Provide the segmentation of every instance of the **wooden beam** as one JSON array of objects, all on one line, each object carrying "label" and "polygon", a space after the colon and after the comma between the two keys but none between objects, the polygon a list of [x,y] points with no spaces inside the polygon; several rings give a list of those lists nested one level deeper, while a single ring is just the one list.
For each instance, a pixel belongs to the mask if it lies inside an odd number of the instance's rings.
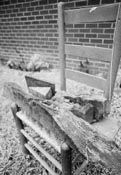
[{"label": "wooden beam", "polygon": [[106,84],[106,80],[102,78],[89,74],[83,72],[75,71],[70,70],[66,69],[66,77],[72,80],[74,80],[87,85],[87,86],[91,86],[91,87],[99,89],[104,91],[105,89]]},{"label": "wooden beam", "polygon": [[[68,105],[62,105],[62,103],[59,103],[57,108],[55,109],[49,106],[42,102],[39,102],[35,99],[30,99],[27,94],[22,100],[22,94],[23,92],[19,90],[19,95],[17,94],[17,90],[15,87],[10,89],[10,85],[9,84],[10,95],[13,95],[12,100],[13,100],[18,103],[17,104],[22,106],[22,110],[29,114],[28,118],[34,118],[34,122],[35,121],[46,130],[55,136],[56,139],[61,141],[61,143],[65,142],[66,140],[67,145],[77,150],[91,161],[98,161],[109,167],[110,167],[114,170],[117,175],[120,175],[121,169],[121,151],[115,145],[114,141],[110,139],[101,133],[94,130],[94,127],[82,119],[77,117],[69,110]],[[26,109],[25,106],[29,106]]]},{"label": "wooden beam", "polygon": [[61,152],[62,166],[62,171],[63,175],[72,175],[72,151],[70,147],[64,142],[61,146]]},{"label": "wooden beam", "polygon": [[27,140],[26,137],[22,135],[21,130],[22,129],[24,129],[24,125],[21,120],[17,117],[16,112],[17,114],[17,108],[18,108],[16,104],[14,104],[16,103],[12,104],[11,109],[16,125],[17,129],[19,134],[20,142],[22,149],[23,153],[28,154],[29,154],[29,151],[26,149],[25,144],[26,142],[27,144]]},{"label": "wooden beam", "polygon": [[106,88],[107,86],[105,93],[105,97],[110,101],[112,98],[115,82],[117,74],[118,68],[120,64],[121,54],[121,3],[118,11],[118,14],[116,22],[115,26],[116,25],[114,36],[114,40],[113,51],[112,55],[111,66],[109,71],[107,84]]},{"label": "wooden beam", "polygon": [[70,44],[66,44],[65,47],[65,52],[67,55],[71,55],[78,56],[83,58],[87,58],[92,59],[99,61],[109,62],[111,61],[112,53],[112,49],[104,48],[96,47],[88,46],[74,45]]},{"label": "wooden beam", "polygon": [[86,23],[97,22],[111,21],[115,21],[117,16],[118,8],[118,4],[112,4],[110,5],[106,5],[90,8],[85,8],[70,10],[65,10],[65,23],[68,24]]},{"label": "wooden beam", "polygon": [[58,5],[58,25],[59,29],[58,27],[59,31],[59,51],[60,67],[60,78],[61,86],[61,90],[65,90],[64,91],[66,90],[66,85],[65,70],[66,65],[65,56],[65,48],[64,41],[65,43],[64,30],[64,3],[60,2]]}]

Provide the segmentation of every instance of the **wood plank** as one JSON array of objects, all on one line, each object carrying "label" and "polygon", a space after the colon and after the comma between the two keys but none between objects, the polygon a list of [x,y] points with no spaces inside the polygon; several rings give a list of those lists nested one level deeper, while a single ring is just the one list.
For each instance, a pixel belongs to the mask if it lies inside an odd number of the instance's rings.
[{"label": "wood plank", "polygon": [[29,151],[40,163],[51,175],[59,175],[53,171],[44,160],[41,159],[39,155],[38,157],[38,155],[32,148],[29,144],[25,144],[25,146]]},{"label": "wood plank", "polygon": [[[27,113],[29,110],[29,115],[30,119],[33,115],[34,116],[34,120],[41,126],[51,133],[54,133],[55,138],[59,139],[62,143],[66,141],[67,145],[77,150],[91,161],[98,161],[109,167],[111,167],[114,171],[115,169],[115,174],[120,175],[121,169],[121,153],[120,149],[116,147],[115,142],[107,137],[103,134],[94,130],[94,127],[82,119],[75,116],[70,110],[68,106],[69,105],[61,105],[61,100],[60,102],[56,108],[57,109],[53,108],[42,102],[39,102],[34,99],[30,99],[27,95],[22,99],[22,95],[23,92],[19,90],[19,96],[15,87],[10,89],[10,84],[9,86],[10,95],[12,95],[13,93],[14,98],[12,97],[17,104],[18,106],[23,103],[23,105],[21,105],[22,109],[23,110]],[[24,106],[28,106],[27,108]]]},{"label": "wood plank", "polygon": [[65,47],[65,53],[69,55],[79,56],[85,58],[91,58],[98,61],[102,61],[109,62],[111,61],[112,53],[112,49],[104,48],[96,47],[88,46],[74,45],[70,44],[66,44]]},{"label": "wood plank", "polygon": [[44,138],[47,142],[51,145],[60,153],[60,147],[57,141],[57,139],[56,141],[52,135],[51,136],[47,133],[45,129],[40,126],[36,123],[31,120],[30,117],[28,120],[28,118],[24,113],[23,114],[21,110],[20,112],[16,112],[18,113],[16,114],[18,118],[24,122],[26,124],[32,128],[36,133],[40,135],[40,137]]},{"label": "wood plank", "polygon": [[106,80],[102,78],[95,76],[82,72],[69,70],[70,69],[66,69],[66,77],[72,80],[74,80],[87,85],[87,86],[91,86],[91,87],[99,89],[104,91],[105,89],[106,84]]},{"label": "wood plank", "polygon": [[64,33],[64,5],[63,7],[64,3],[60,2],[58,5],[58,19],[59,33],[58,31],[59,35],[59,51],[60,67],[60,82],[61,86],[60,89],[65,91],[66,89],[66,85],[65,70],[66,65],[65,56],[65,48],[64,44],[65,40]]},{"label": "wood plank", "polygon": [[[58,114],[53,113],[53,120],[57,122],[57,125],[55,128],[56,135],[59,132],[63,133],[65,136],[66,143],[72,147],[75,148],[77,147],[79,152],[83,154],[89,158],[89,160],[94,161],[98,161],[103,163],[103,165],[110,167],[114,170],[117,175],[120,175],[121,169],[121,153],[120,151],[111,140],[107,139],[109,138],[102,134],[101,134],[95,130],[94,130],[93,126],[89,125],[88,123],[81,119],[79,119],[75,116],[66,108],[60,108],[62,109],[58,110]],[[48,112],[46,104],[45,107],[45,108]],[[57,127],[59,128],[57,129],[56,127]]]},{"label": "wood plank", "polygon": [[72,151],[71,147],[66,144],[66,142],[64,142],[61,146],[61,154],[62,168],[62,175],[72,175]]},{"label": "wood plank", "polygon": [[117,74],[118,69],[120,64],[121,54],[121,5],[120,3],[120,8],[119,8],[117,20],[116,22],[116,26],[114,34],[114,42],[113,49],[112,58],[111,65],[108,76],[107,87],[106,85],[107,89],[106,87],[105,97],[111,101],[113,93],[115,82]]},{"label": "wood plank", "polygon": [[48,161],[49,160],[61,171],[62,171],[62,167],[60,163],[54,158],[46,151],[30,136],[29,135],[26,131],[22,129],[21,132],[36,148],[42,153],[44,154],[47,159],[48,157]]},{"label": "wood plank", "polygon": [[24,125],[22,121],[18,118],[16,114],[18,111],[18,107],[14,102],[11,107],[11,111],[13,115],[15,122],[18,132],[20,140],[21,148],[22,148],[22,152],[25,154],[29,154],[28,150],[25,148],[24,144],[28,142],[27,141],[26,137],[23,137],[25,136],[21,133],[21,129],[24,129]]},{"label": "wood plank", "polygon": [[86,23],[96,22],[109,21],[115,21],[117,16],[118,8],[118,4],[110,4],[112,5],[107,5],[101,6],[90,8],[85,8],[70,10],[65,10],[65,23],[68,24]]},{"label": "wood plank", "polygon": [[52,95],[55,95],[55,84],[49,82],[34,78],[34,77],[25,76],[25,78],[27,85],[29,91],[29,87],[51,87],[52,91]]}]

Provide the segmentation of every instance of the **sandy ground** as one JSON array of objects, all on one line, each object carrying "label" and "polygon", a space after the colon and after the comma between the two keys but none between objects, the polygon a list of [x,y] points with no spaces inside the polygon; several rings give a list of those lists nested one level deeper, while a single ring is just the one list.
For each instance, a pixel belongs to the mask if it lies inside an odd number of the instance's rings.
[{"label": "sandy ground", "polygon": [[[24,72],[16,70],[12,70],[2,66],[0,66],[0,175],[38,175],[42,174],[43,175],[47,175],[48,173],[42,169],[42,168],[39,163],[32,158],[28,157],[29,156],[26,157],[22,154],[19,142],[19,139],[17,131],[13,117],[10,108],[11,104],[10,100],[6,99],[2,94],[3,94],[3,86],[5,82],[15,82],[21,86],[27,92],[27,88],[26,83],[24,77],[26,74],[30,76],[31,76],[45,80],[47,80],[56,84],[56,90],[58,91],[60,87],[59,78],[59,71],[57,70],[49,71],[35,72],[37,73],[28,72]],[[120,93],[115,93],[113,98],[111,112],[109,117],[114,120],[114,124],[116,122],[116,126],[120,127],[121,107],[121,93],[119,92]],[[88,168],[82,173],[79,175],[107,175],[111,175],[110,171],[103,168],[98,164],[89,164]],[[70,92],[75,90],[75,94],[76,93],[80,91],[81,93],[83,88],[84,91],[83,93],[90,93],[91,90],[88,89],[83,86],[80,87],[79,83],[71,82],[68,79],[67,86],[69,92]],[[103,94],[100,92],[98,92],[99,95]],[[117,127],[113,129],[117,130]],[[119,125],[117,125],[118,121]],[[80,90],[81,87],[81,91]]]}]

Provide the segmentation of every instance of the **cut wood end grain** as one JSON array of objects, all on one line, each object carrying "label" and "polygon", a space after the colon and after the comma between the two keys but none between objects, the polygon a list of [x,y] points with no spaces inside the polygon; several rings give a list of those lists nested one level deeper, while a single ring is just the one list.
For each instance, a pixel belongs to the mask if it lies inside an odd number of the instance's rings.
[{"label": "cut wood end grain", "polygon": [[35,96],[41,99],[51,99],[52,95],[52,92],[51,87],[29,87],[29,89],[30,93],[31,93]]}]

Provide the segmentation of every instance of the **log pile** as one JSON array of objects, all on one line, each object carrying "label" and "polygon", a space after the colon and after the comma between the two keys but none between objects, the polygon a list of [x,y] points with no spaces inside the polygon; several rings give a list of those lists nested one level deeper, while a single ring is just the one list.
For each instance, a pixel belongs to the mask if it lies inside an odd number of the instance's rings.
[{"label": "log pile", "polygon": [[[81,102],[83,102],[82,108],[80,108],[80,111],[76,109],[78,109],[78,105],[79,103],[74,103],[74,99],[76,102],[78,98],[74,98],[66,96],[61,96],[61,98],[57,98],[57,96],[50,100],[40,101],[39,99],[35,98],[29,94],[25,93],[19,86],[14,83],[6,83],[4,87],[4,93],[6,97],[8,97],[20,107],[26,114],[28,116],[33,119],[46,129],[49,134],[53,133],[56,139],[61,143],[65,141],[73,148],[77,150],[87,158],[88,160],[93,161],[97,161],[111,168],[115,171],[117,175],[119,175],[121,171],[121,151],[116,147],[115,142],[98,132],[94,130],[92,125],[82,119],[83,119],[86,113],[89,117],[89,115],[94,110],[92,105],[89,101],[85,103],[80,99]],[[82,118],[80,118],[75,115],[78,115],[76,111],[80,112],[82,117]],[[70,103],[70,101],[72,102],[73,100],[73,103]]]}]

